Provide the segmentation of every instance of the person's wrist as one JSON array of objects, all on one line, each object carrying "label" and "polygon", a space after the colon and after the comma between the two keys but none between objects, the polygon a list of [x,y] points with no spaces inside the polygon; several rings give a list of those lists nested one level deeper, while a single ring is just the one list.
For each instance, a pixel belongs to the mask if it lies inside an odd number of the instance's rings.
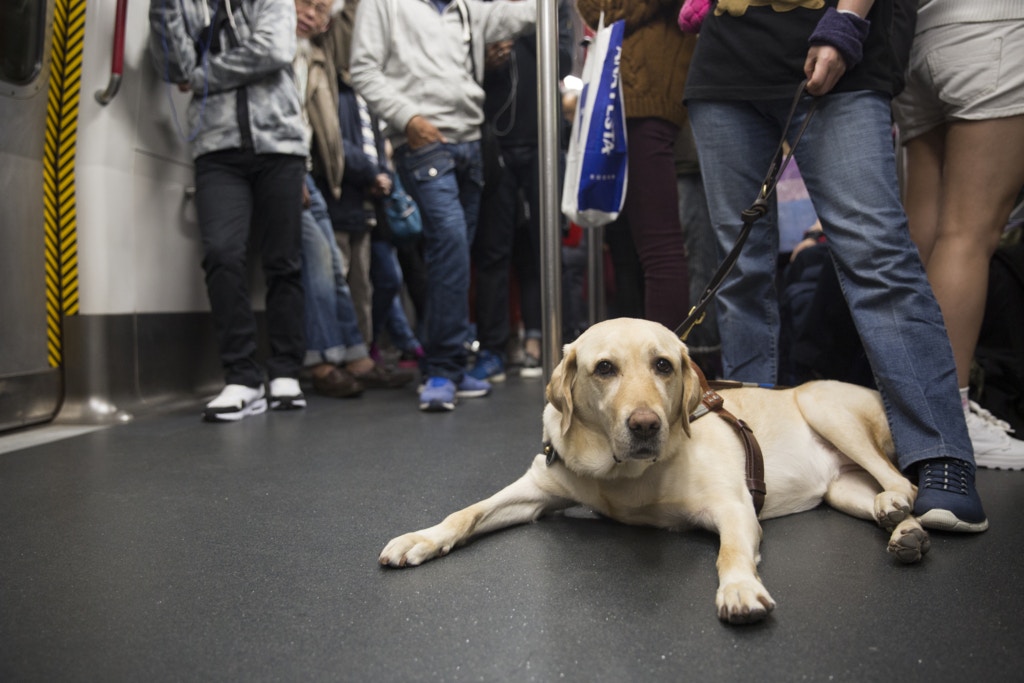
[{"label": "person's wrist", "polygon": [[836,49],[842,57],[848,70],[859,64],[863,57],[863,44],[867,37],[871,22],[850,11],[838,11],[833,7],[829,7],[822,16],[808,40],[810,45],[828,45]]}]

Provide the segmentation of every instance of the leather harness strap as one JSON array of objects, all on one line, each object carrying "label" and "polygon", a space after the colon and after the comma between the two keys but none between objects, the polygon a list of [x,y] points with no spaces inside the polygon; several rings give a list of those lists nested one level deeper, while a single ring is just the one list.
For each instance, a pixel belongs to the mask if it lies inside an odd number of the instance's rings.
[{"label": "leather harness strap", "polygon": [[743,421],[724,408],[724,399],[710,387],[701,369],[691,359],[691,366],[699,377],[702,393],[701,402],[707,411],[714,412],[733,427],[739,436],[744,448],[746,463],[746,485],[752,496],[755,512],[759,514],[763,506],[766,493],[766,485],[764,481],[764,471],[763,454],[751,428]]}]

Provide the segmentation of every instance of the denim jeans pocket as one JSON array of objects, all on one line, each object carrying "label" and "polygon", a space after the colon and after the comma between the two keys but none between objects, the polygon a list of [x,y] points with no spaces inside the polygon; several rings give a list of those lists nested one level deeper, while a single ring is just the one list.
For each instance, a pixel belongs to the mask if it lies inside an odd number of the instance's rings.
[{"label": "denim jeans pocket", "polygon": [[407,168],[418,183],[429,182],[434,179],[442,177],[454,169],[455,163],[451,154],[443,144],[434,142],[415,150],[408,150],[404,160]]}]

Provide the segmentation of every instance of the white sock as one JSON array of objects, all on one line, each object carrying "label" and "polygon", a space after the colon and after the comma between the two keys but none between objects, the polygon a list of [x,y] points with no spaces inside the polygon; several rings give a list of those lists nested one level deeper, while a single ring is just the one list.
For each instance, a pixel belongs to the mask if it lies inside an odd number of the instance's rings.
[{"label": "white sock", "polygon": [[959,390],[962,406],[965,413],[969,412],[969,387],[961,387]]}]

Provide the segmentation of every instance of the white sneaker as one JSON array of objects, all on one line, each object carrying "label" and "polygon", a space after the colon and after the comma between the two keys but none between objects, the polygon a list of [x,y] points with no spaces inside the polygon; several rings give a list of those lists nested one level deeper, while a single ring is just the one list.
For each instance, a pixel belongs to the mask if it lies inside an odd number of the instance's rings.
[{"label": "white sneaker", "polygon": [[305,408],[307,404],[297,379],[280,377],[270,381],[270,409],[275,410],[289,410]]},{"label": "white sneaker", "polygon": [[267,402],[264,396],[264,388],[262,384],[255,388],[237,384],[229,384],[222,390],[220,394],[206,405],[203,415],[203,419],[210,422],[237,421],[247,416],[261,414],[267,410]]},{"label": "white sneaker", "polygon": [[974,401],[970,401],[966,418],[969,434],[974,450],[976,464],[980,467],[996,469],[1019,470],[1024,468],[1024,442],[1010,436],[1015,431],[1008,423],[996,417]]}]

